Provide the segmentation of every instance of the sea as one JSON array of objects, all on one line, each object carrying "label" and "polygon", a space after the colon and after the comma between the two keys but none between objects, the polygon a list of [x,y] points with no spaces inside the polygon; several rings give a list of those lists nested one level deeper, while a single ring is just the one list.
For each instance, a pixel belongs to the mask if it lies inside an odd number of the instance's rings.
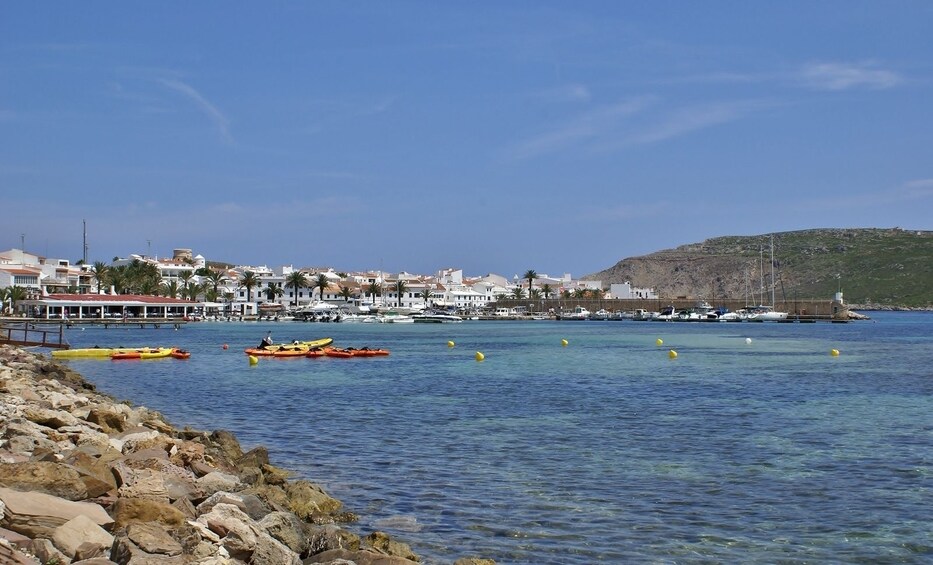
[{"label": "sea", "polygon": [[[175,427],[232,431],[245,449],[266,445],[273,463],[320,485],[360,519],[347,527],[363,536],[378,529],[407,544],[428,564],[451,563],[460,557],[479,556],[504,564],[683,563],[933,563],[933,312],[876,312],[870,320],[847,323],[688,323],[613,321],[468,321],[458,324],[356,324],[281,322],[201,322],[156,329],[71,327],[65,333],[72,347],[175,346],[191,351],[190,360],[67,360],[103,393],[160,411]],[[243,349],[256,346],[269,330],[276,342],[332,337],[338,347],[389,348],[388,357],[263,359],[251,366]]]}]

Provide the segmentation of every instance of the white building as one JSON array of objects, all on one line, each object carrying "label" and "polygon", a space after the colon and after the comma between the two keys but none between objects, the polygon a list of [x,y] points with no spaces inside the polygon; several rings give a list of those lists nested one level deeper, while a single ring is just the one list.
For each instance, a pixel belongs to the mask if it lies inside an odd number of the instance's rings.
[{"label": "white building", "polygon": [[622,283],[613,283],[610,285],[609,298],[618,299],[657,299],[658,295],[654,289],[633,287],[629,281]]}]

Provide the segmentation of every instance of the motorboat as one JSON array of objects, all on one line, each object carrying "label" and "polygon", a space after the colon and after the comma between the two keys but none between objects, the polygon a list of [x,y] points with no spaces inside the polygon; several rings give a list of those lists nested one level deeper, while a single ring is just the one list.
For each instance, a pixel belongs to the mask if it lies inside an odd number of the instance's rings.
[{"label": "motorboat", "polygon": [[421,313],[412,315],[411,317],[415,323],[459,323],[464,320],[459,316],[439,311],[424,311]]}]

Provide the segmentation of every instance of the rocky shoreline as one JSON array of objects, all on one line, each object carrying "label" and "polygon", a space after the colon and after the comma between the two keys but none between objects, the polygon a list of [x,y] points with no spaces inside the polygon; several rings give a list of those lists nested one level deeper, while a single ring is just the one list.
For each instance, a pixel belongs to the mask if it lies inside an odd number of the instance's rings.
[{"label": "rocky shoreline", "polygon": [[[373,565],[403,565],[421,562],[408,546],[379,531],[362,537],[342,526],[354,522],[355,516],[317,485],[305,480],[291,480],[289,472],[272,465],[263,446],[244,452],[231,432],[175,429],[158,412],[120,402],[95,390],[95,386],[66,366],[20,348],[2,345],[0,349],[0,563],[59,565],[71,564],[235,564],[278,565],[319,563]],[[455,565],[492,565],[492,560],[469,557],[456,560]]]}]

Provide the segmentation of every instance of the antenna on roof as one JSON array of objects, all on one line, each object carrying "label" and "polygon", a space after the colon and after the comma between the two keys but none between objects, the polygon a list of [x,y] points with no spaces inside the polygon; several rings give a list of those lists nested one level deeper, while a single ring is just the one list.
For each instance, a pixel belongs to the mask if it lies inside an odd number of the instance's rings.
[{"label": "antenna on roof", "polygon": [[83,264],[87,264],[88,257],[87,252],[88,254],[87,235],[86,224],[86,220],[83,220]]}]

